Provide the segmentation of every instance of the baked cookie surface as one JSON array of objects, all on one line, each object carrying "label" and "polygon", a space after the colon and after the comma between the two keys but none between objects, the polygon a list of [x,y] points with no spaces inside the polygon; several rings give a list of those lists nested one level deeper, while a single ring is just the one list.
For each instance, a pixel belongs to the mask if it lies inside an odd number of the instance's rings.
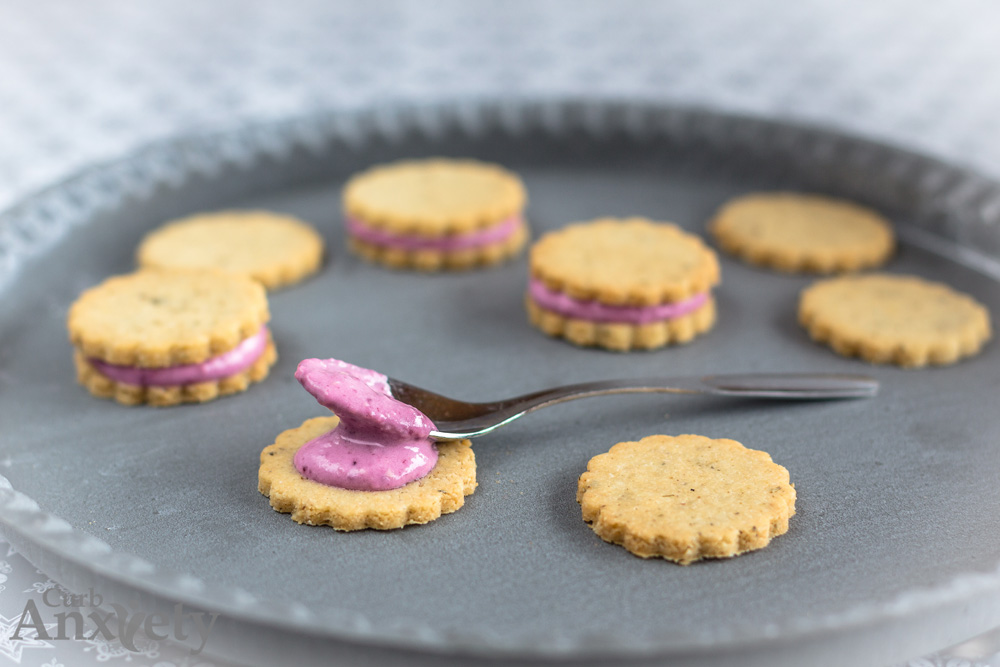
[{"label": "baked cookie surface", "polygon": [[889,258],[895,248],[895,238],[890,222],[873,210],[848,201],[817,195],[779,192],[746,195],[726,203],[708,224],[708,230],[722,249],[753,264],[790,272],[836,273],[880,266]]},{"label": "baked cookie surface", "polygon": [[577,496],[584,520],[605,541],[620,545],[630,552],[643,558],[660,557],[685,565],[704,558],[725,558],[766,546],[773,537],[787,532],[789,519],[795,512],[796,493],[786,469],[774,463],[766,452],[752,450],[730,439],[711,439],[697,435],[653,435],[637,441],[622,442],[590,460],[586,472],[579,478]]},{"label": "baked cookie surface", "polygon": [[308,224],[291,216],[264,211],[234,211],[201,214],[170,222],[147,235],[137,249],[137,261],[143,268],[218,269],[245,275],[259,281],[268,289],[275,289],[296,283],[318,270],[322,262],[324,243],[319,234]]},{"label": "baked cookie surface", "polygon": [[369,528],[383,530],[399,528],[412,524],[423,524],[455,511],[464,506],[464,497],[473,493],[477,485],[475,458],[468,440],[437,443],[438,459],[436,465],[427,475],[400,488],[383,491],[356,491],[322,484],[302,476],[293,463],[295,453],[307,442],[335,428],[340,421],[336,416],[308,419],[301,426],[281,432],[273,444],[261,451],[257,490],[270,499],[270,505],[278,512],[289,513],[295,522],[311,525],[327,525],[344,532]]},{"label": "baked cookie surface", "polygon": [[263,379],[276,358],[276,349],[266,326],[270,314],[263,285],[249,278],[218,271],[146,270],[110,278],[85,292],[70,306],[67,325],[79,381],[98,397],[112,397],[126,405],[147,402],[157,405],[170,405],[183,402],[198,402],[243,390],[251,383]]},{"label": "baked cookie surface", "polygon": [[715,302],[710,291],[721,279],[717,255],[699,238],[670,223],[660,223],[641,218],[607,219],[573,224],[543,236],[531,247],[529,284],[526,305],[530,322],[550,335],[562,337],[576,344],[620,351],[654,348],[669,344],[686,342],[711,328],[715,320]]},{"label": "baked cookie surface", "polygon": [[606,218],[573,224],[543,236],[533,245],[530,255],[530,274],[551,289],[560,291],[578,300],[594,300],[607,305],[646,306],[685,299],[709,289],[719,281],[720,273],[716,255],[700,238],[671,223],[656,222],[642,218],[615,219]]},{"label": "baked cookie surface", "polygon": [[499,221],[521,213],[526,203],[526,193],[520,179],[514,173],[499,166],[473,160],[435,158],[424,160],[408,160],[374,167],[351,178],[345,186],[343,195],[345,214],[363,220],[372,227],[428,236],[465,232],[488,227]]},{"label": "baked cookie surface", "polygon": [[818,281],[800,294],[798,319],[813,339],[826,344],[841,355],[858,357],[873,363],[890,363],[906,367],[950,364],[977,353],[992,335],[990,316],[986,308],[971,297],[942,284],[907,275],[872,274],[861,276],[846,276]]},{"label": "baked cookie surface", "polygon": [[522,215],[527,199],[523,184],[516,174],[499,166],[472,160],[434,159],[402,161],[374,167],[351,178],[345,186],[343,195],[344,219],[350,249],[363,258],[395,268],[431,271],[443,269],[467,269],[499,263],[518,253],[527,241],[529,231]]}]

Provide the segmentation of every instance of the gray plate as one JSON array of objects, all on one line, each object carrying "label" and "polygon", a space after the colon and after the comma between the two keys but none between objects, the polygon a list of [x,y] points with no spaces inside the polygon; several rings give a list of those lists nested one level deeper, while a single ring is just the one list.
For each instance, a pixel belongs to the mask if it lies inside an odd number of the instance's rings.
[{"label": "gray plate", "polygon": [[[795,322],[796,295],[810,280],[758,270],[724,258],[717,327],[686,347],[625,355],[576,348],[529,328],[521,307],[527,262],[461,274],[423,275],[386,271],[349,256],[340,227],[339,188],[347,175],[371,164],[403,156],[450,155],[496,160],[522,173],[531,195],[529,216],[535,233],[599,215],[637,215],[673,220],[698,233],[714,209],[732,195],[756,189],[803,189],[853,197],[890,214],[907,240],[887,269],[944,281],[1000,311],[998,274],[1000,190],[995,183],[923,157],[823,130],[691,110],[595,103],[465,105],[314,117],[159,144],[71,180],[7,213],[0,222],[0,463],[10,486],[0,487],[0,520],[13,545],[72,589],[97,585],[111,599],[133,598],[150,609],[175,603],[223,613],[207,649],[259,664],[330,659],[436,661],[468,655],[527,661],[588,656],[674,664],[877,664],[920,654],[1000,624],[1000,487],[998,483],[1000,348],[991,343],[978,358],[947,368],[907,371],[844,359],[811,342]],[[567,382],[652,374],[776,371],[869,372],[884,383],[876,400],[792,404],[639,395],[582,401],[537,413],[475,443],[480,486],[461,511],[420,528],[349,534],[302,526],[273,511],[256,489],[257,456],[276,434],[324,411],[291,378],[298,360],[333,355],[457,397],[487,400]],[[262,207],[296,214],[316,224],[330,244],[327,265],[318,277],[272,296],[273,329],[281,358],[266,381],[242,394],[193,408],[127,408],[92,398],[74,382],[64,324],[66,309],[82,289],[132,268],[134,248],[144,233],[174,216],[223,207]],[[789,532],[758,553],[685,567],[640,559],[601,541],[581,520],[574,487],[589,458],[621,440],[689,432],[737,439],[788,467],[799,494]]]}]

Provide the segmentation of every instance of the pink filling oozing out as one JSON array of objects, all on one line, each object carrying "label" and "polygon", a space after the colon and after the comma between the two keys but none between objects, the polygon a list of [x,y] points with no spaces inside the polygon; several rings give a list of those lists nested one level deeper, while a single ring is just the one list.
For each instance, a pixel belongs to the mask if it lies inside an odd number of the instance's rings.
[{"label": "pink filling oozing out", "polygon": [[602,304],[596,301],[582,301],[548,288],[542,281],[532,278],[529,283],[529,296],[541,307],[569,318],[601,322],[610,322],[636,324],[644,324],[676,318],[692,313],[705,304],[710,296],[707,292],[697,294],[683,301],[647,306],[618,306]]},{"label": "pink filling oozing out", "polygon": [[305,359],[299,365],[294,376],[318,402],[336,413],[340,420],[336,428],[306,443],[296,453],[292,462],[303,477],[330,486],[361,491],[383,491],[401,487],[428,474],[437,462],[437,451],[429,436],[435,425],[423,413],[393,398],[385,375],[334,359]]},{"label": "pink filling oozing out", "polygon": [[345,226],[349,234],[357,239],[372,245],[409,250],[418,250],[422,249],[452,251],[481,247],[501,242],[513,235],[522,223],[520,216],[515,216],[487,228],[465,233],[430,237],[407,234],[396,234],[372,227],[361,220],[349,217],[345,219]]},{"label": "pink filling oozing out", "polygon": [[144,368],[111,364],[97,359],[88,359],[90,365],[103,375],[119,383],[140,386],[172,386],[217,380],[242,372],[251,366],[263,353],[268,343],[268,332],[266,327],[261,327],[258,333],[244,340],[233,349],[200,363],[161,368]]}]

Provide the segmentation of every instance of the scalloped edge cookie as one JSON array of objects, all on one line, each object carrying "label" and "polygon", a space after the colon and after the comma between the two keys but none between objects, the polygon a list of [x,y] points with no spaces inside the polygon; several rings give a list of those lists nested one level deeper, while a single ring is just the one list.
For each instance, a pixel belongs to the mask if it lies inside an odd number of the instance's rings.
[{"label": "scalloped edge cookie", "polygon": [[943,284],[913,276],[876,273],[860,276],[846,276],[822,280],[801,291],[797,318],[814,341],[826,344],[841,356],[858,357],[872,363],[893,364],[908,368],[952,364],[963,358],[977,354],[993,334],[988,310],[976,300]]},{"label": "scalloped edge cookie", "polygon": [[603,218],[569,225],[544,235],[531,247],[529,284],[525,302],[529,323],[546,333],[581,346],[592,346],[622,352],[637,349],[650,349],[687,342],[714,327],[717,306],[710,290],[721,280],[717,255],[698,237],[671,223],[657,222],[644,218]]},{"label": "scalloped edge cookie", "polygon": [[293,216],[260,210],[227,210],[211,213],[203,213],[171,221],[146,235],[135,253],[141,268],[188,269],[219,269],[250,277],[260,282],[269,290],[289,286],[316,272],[321,267],[325,243],[322,238],[312,226]]},{"label": "scalloped edge cookie", "polygon": [[293,520],[301,524],[330,526],[339,531],[352,531],[366,529],[388,530],[414,524],[424,524],[461,508],[467,495],[471,495],[477,487],[475,457],[469,440],[437,443],[438,460],[434,468],[424,477],[397,489],[385,491],[354,491],[325,485],[303,477],[293,465],[294,455],[302,445],[335,427],[339,421],[336,416],[307,419],[301,426],[287,430],[278,435],[274,443],[261,451],[258,478],[258,490],[269,499],[271,507],[278,512],[290,513]]},{"label": "scalloped edge cookie", "polygon": [[584,521],[605,541],[623,546],[626,550],[642,558],[660,557],[685,565],[704,558],[726,558],[767,546],[773,537],[786,533],[795,509],[796,491],[785,468],[773,462],[768,453],[750,449],[735,441],[687,434],[675,436],[655,435],[614,445],[608,452],[593,457],[578,482],[577,497]]},{"label": "scalloped edge cookie", "polygon": [[[485,228],[522,213],[528,199],[521,179],[513,172],[495,164],[469,159],[430,158],[418,160],[404,160],[373,167],[350,178],[344,187],[343,204],[346,215],[365,221],[367,225],[399,234],[413,234],[431,237],[472,231]],[[409,199],[399,210],[401,199]],[[454,197],[454,193],[461,193],[462,197]]]},{"label": "scalloped edge cookie", "polygon": [[716,318],[715,297],[710,297],[706,303],[690,314],[679,317],[646,324],[636,324],[594,321],[570,318],[546,309],[535,302],[530,295],[526,295],[525,302],[530,323],[550,336],[563,338],[579,346],[591,347],[595,346],[614,351],[648,350],[674,344],[684,344],[712,328]]},{"label": "scalloped edge cookie", "polygon": [[200,403],[247,390],[249,385],[266,379],[271,367],[277,359],[276,348],[269,335],[267,345],[262,355],[246,370],[214,381],[168,386],[144,386],[121,383],[107,377],[94,368],[79,350],[74,350],[74,360],[78,382],[97,398],[112,398],[122,405],[148,404],[153,406],[164,407],[187,403]]},{"label": "scalloped edge cookie", "polygon": [[675,224],[634,217],[625,219],[605,218],[571,224],[542,236],[532,247],[530,253],[530,275],[552,290],[564,293],[577,300],[592,300],[611,306],[648,306],[679,301],[709,290],[720,281],[720,268],[715,252],[696,235],[685,231]]},{"label": "scalloped edge cookie", "polygon": [[112,277],[83,292],[68,310],[67,325],[70,342],[85,356],[117,365],[156,368],[199,363],[235,348],[243,340],[257,333],[270,317],[267,298],[263,285],[249,278],[219,271],[145,269],[134,273]]},{"label": "scalloped edge cookie", "polygon": [[828,274],[853,271],[881,266],[891,257],[895,248],[895,237],[891,223],[874,210],[849,201],[820,195],[780,192],[750,194],[728,201],[706,226],[717,244],[726,252],[752,264],[791,273],[795,272]]}]

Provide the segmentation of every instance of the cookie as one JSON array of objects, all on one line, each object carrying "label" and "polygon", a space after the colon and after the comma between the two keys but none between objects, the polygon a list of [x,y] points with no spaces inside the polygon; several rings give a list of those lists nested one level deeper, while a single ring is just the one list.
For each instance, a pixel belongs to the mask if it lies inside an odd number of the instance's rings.
[{"label": "cookie", "polygon": [[945,285],[906,275],[872,274],[861,276],[846,276],[818,281],[800,294],[798,319],[815,341],[825,343],[841,355],[860,358],[873,363],[889,363],[907,367],[950,364],[977,353],[991,336],[990,316],[986,308],[972,298]]},{"label": "cookie", "polygon": [[435,159],[404,161],[372,168],[351,178],[344,188],[343,199],[345,227],[350,248],[361,257],[393,268],[432,271],[447,269],[467,269],[499,263],[517,254],[527,242],[529,232],[523,215],[527,197],[521,180],[513,173],[499,166],[475,160]]},{"label": "cookie", "polygon": [[895,238],[890,222],[873,210],[854,203],[824,196],[790,193],[759,193],[741,197],[726,203],[709,223],[708,230],[722,249],[752,264],[790,272],[838,273],[880,266],[889,258],[895,248]]},{"label": "cookie", "polygon": [[670,223],[660,223],[641,218],[607,219],[573,224],[545,235],[534,244],[530,253],[530,273],[526,304],[529,321],[544,332],[582,346],[596,346],[611,350],[650,349],[689,341],[712,327],[715,321],[715,302],[710,290],[721,280],[717,256],[699,238]]},{"label": "cookie", "polygon": [[653,435],[638,441],[622,442],[590,460],[586,472],[579,478],[577,496],[584,519],[601,539],[618,545],[643,558],[660,557],[685,565],[703,558],[724,558],[765,547],[773,537],[784,534],[795,511],[796,491],[785,468],[773,462],[768,453],[749,449],[734,440],[708,438],[697,435]]},{"label": "cookie", "polygon": [[321,265],[324,248],[324,241],[311,226],[291,216],[264,211],[238,211],[234,210],[196,215],[171,222],[147,235],[137,250],[137,261],[142,268],[217,269],[233,272],[258,280],[269,290],[294,284],[317,271]]},{"label": "cookie", "polygon": [[411,524],[423,524],[463,507],[465,496],[473,493],[477,485],[475,459],[469,440],[437,443],[437,463],[428,475],[399,488],[382,491],[358,491],[326,485],[300,475],[293,462],[295,454],[303,445],[334,429],[339,421],[336,416],[309,419],[300,426],[283,432],[261,453],[258,483],[258,490],[269,498],[271,506],[278,512],[289,513],[295,522],[311,525],[327,525],[344,532],[369,528],[382,530],[399,528]]},{"label": "cookie", "polygon": [[79,382],[96,396],[131,405],[143,403],[162,406],[188,402],[201,402],[241,391],[265,378],[276,357],[276,348],[266,324],[269,319],[268,303],[262,284],[248,278],[219,271],[149,270],[113,277],[81,294],[69,309],[67,325]]}]

